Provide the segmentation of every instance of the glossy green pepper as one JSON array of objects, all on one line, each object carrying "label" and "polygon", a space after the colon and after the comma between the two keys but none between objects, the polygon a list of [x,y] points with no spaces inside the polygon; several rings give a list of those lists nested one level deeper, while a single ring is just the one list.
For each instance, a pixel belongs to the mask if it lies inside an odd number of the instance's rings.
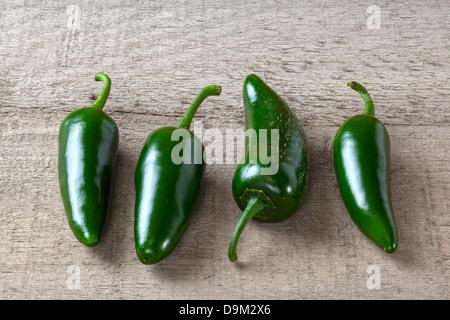
[{"label": "glossy green pepper", "polygon": [[204,147],[201,141],[189,130],[191,122],[199,106],[207,97],[221,94],[221,86],[212,85],[203,89],[191,105],[177,127],[162,127],[151,132],[145,142],[138,161],[135,173],[135,188],[136,192],[134,233],[135,237],[135,246],[138,259],[144,264],[154,264],[162,260],[173,251],[185,232],[191,219],[199,195],[204,169],[203,153]]},{"label": "glossy green pepper", "polygon": [[390,141],[388,133],[384,125],[375,116],[373,102],[367,90],[360,84],[352,81],[348,86],[360,93],[365,103],[365,109],[362,115],[355,115],[344,122],[337,132],[333,144],[334,167],[339,188],[343,201],[353,221],[364,234],[387,253],[391,253],[396,250],[398,241],[397,228],[394,220],[391,197],[390,166]]},{"label": "glossy green pepper", "polygon": [[81,108],[70,113],[63,121],[60,127],[58,142],[58,175],[61,195],[69,225],[76,238],[83,244],[90,247],[98,244],[109,207],[113,170],[119,142],[119,135],[118,128],[114,120],[102,110],[109,95],[111,84],[110,78],[106,74],[100,73],[95,76],[96,81],[103,81],[104,85],[100,95],[92,106]]},{"label": "glossy green pepper", "polygon": [[[283,99],[256,75],[252,74],[245,79],[243,89],[243,98],[245,113],[245,128],[250,137],[255,134],[258,139],[248,139],[245,145],[245,158],[237,167],[232,183],[232,191],[235,202],[243,212],[233,232],[230,242],[228,256],[230,261],[237,261],[236,249],[238,240],[244,228],[252,218],[258,221],[270,223],[283,221],[293,215],[302,203],[306,191],[308,176],[308,153],[306,139],[302,126]],[[269,152],[274,163],[263,159]],[[275,165],[277,170],[268,170]],[[274,135],[278,139],[273,139]]]}]

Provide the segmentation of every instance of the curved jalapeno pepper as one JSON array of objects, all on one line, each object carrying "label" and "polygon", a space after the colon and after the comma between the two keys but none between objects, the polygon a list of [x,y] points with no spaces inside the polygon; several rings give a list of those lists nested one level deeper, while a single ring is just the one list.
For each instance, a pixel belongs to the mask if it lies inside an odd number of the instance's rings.
[{"label": "curved jalapeno pepper", "polygon": [[[308,153],[305,134],[301,125],[282,98],[257,76],[252,74],[245,79],[243,89],[243,98],[245,113],[245,123],[246,133],[250,138],[245,146],[245,161],[238,165],[232,183],[232,190],[235,202],[243,212],[235,228],[230,241],[228,256],[231,262],[237,260],[236,248],[238,240],[247,223],[253,218],[261,222],[277,222],[287,219],[296,212],[303,200],[306,190],[308,175]],[[265,156],[270,153],[270,162]]]},{"label": "curved jalapeno pepper", "polygon": [[209,96],[221,94],[221,87],[213,85],[203,89],[192,104],[177,127],[162,127],[151,132],[144,145],[137,164],[135,175],[136,200],[135,205],[135,223],[134,228],[136,253],[140,261],[144,264],[155,264],[171,253],[185,232],[191,219],[200,190],[204,167],[202,155],[204,150],[202,142],[189,130],[191,122],[199,105]]},{"label": "curved jalapeno pepper", "polygon": [[104,85],[101,94],[91,107],[85,107],[74,111],[65,118],[60,127],[59,134],[58,165],[58,175],[61,195],[70,228],[78,240],[86,246],[94,246],[98,244],[109,206],[113,168],[118,148],[119,138],[118,127],[112,118],[102,111],[110,92],[111,80],[106,74],[100,73],[94,79],[98,81],[103,81]]},{"label": "curved jalapeno pepper", "polygon": [[373,103],[367,90],[357,82],[350,82],[348,86],[360,93],[365,103],[365,109],[362,115],[355,115],[344,122],[337,132],[333,144],[334,167],[339,188],[343,201],[353,221],[364,234],[387,253],[393,253],[397,247],[397,231],[393,214],[391,198],[390,167],[390,141],[388,133],[384,125],[375,116]]}]

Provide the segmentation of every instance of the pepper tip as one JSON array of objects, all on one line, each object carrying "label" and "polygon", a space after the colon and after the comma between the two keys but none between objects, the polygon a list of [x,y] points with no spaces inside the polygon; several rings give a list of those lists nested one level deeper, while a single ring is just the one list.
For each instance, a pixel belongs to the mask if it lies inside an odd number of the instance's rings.
[{"label": "pepper tip", "polygon": [[386,253],[391,254],[395,252],[397,248],[397,243],[392,243],[391,245],[387,246],[384,248],[383,248]]}]

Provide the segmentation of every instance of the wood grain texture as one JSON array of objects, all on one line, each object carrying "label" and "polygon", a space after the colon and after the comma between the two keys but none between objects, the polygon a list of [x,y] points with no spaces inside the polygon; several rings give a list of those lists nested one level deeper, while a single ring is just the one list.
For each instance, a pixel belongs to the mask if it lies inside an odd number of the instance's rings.
[{"label": "wood grain texture", "polygon": [[[450,4],[446,1],[342,1],[339,5],[332,1],[124,1],[30,1],[0,1],[0,299],[324,299],[448,299],[450,275],[450,165],[449,51],[448,46]],[[216,128],[222,131],[243,128],[242,82],[248,73],[257,73],[285,99],[305,127],[310,153],[310,178],[304,202],[296,215],[281,223],[268,225],[251,221],[242,235],[238,249],[239,261],[233,264],[226,258],[229,240],[240,213],[232,199],[231,180],[236,164],[212,164],[207,167],[202,194],[190,226],[175,251],[158,265],[146,266],[138,262],[134,249],[134,170],[143,142],[151,130],[164,125],[176,125],[201,87],[218,83],[224,88],[221,96],[207,99],[196,114],[204,130]],[[112,79],[112,91],[104,109],[117,122],[120,132],[120,143],[114,182],[112,211],[108,217],[101,243],[96,248],[85,248],[75,240],[66,222],[57,183],[57,137],[60,123],[69,112],[92,103],[102,86],[93,80],[96,72],[106,72]],[[399,249],[392,255],[386,255],[367,240],[351,221],[340,198],[334,174],[331,151],[334,134],[343,120],[362,111],[362,99],[345,84],[352,80],[364,83],[374,99],[377,117],[384,122],[391,137],[393,204],[399,232]],[[366,286],[370,264],[380,267],[381,288],[371,290]],[[367,8],[375,3],[380,9],[381,29],[369,29]],[[69,289],[70,265],[79,267],[80,289]]]}]

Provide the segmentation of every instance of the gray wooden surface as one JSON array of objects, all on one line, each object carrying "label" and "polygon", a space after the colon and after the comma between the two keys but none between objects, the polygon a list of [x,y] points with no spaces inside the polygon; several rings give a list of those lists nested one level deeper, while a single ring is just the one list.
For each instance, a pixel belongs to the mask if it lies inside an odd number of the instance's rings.
[{"label": "gray wooden surface", "polygon": [[[448,299],[450,274],[450,166],[450,83],[449,74],[450,4],[446,1],[313,1],[65,1],[0,1],[0,299],[395,299]],[[296,214],[282,223],[268,225],[251,221],[243,233],[238,249],[239,261],[231,264],[227,257],[229,239],[240,212],[232,199],[231,180],[236,164],[212,164],[207,167],[202,194],[190,226],[174,252],[159,264],[147,267],[138,261],[134,249],[134,170],[141,147],[150,131],[162,125],[176,125],[199,90],[206,85],[219,84],[224,87],[221,96],[207,99],[197,113],[196,120],[201,122],[204,130],[216,128],[220,130],[243,128],[242,82],[249,73],[257,73],[287,101],[302,123],[307,134],[310,154],[310,179],[304,203]],[[68,227],[60,198],[57,179],[57,137],[60,123],[69,112],[92,103],[102,86],[93,79],[96,72],[107,72],[114,83],[105,109],[120,127],[120,144],[114,181],[112,208],[107,220],[101,243],[95,248],[85,248],[75,240]],[[374,98],[377,117],[384,122],[391,137],[393,203],[399,234],[399,248],[393,255],[387,255],[367,240],[351,221],[341,201],[334,174],[331,151],[334,134],[343,120],[363,110],[360,95],[345,86],[351,80],[362,82]]]}]

